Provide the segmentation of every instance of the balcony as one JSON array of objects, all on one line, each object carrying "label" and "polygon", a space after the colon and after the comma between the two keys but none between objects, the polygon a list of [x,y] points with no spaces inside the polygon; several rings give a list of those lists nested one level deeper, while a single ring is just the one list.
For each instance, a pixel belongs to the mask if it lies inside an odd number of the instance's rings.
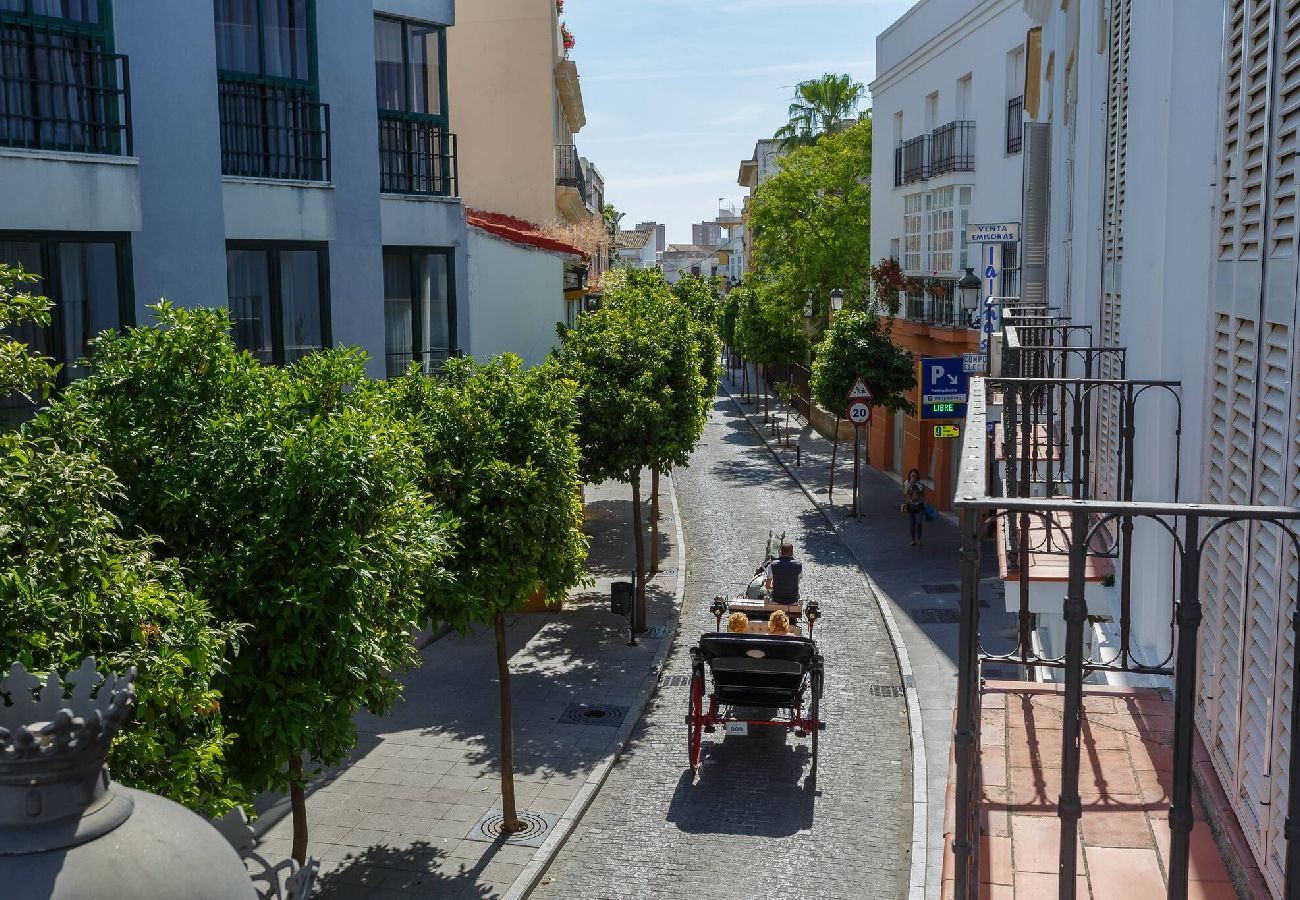
[{"label": "balcony", "polygon": [[448,132],[439,118],[422,114],[380,110],[378,114],[381,192],[429,196],[453,197],[458,195],[457,135]]},{"label": "balcony", "polygon": [[222,173],[228,176],[319,182],[331,181],[330,126],[329,106],[317,101],[314,90],[306,85],[274,82],[222,72],[218,77],[222,162]]},{"label": "balcony", "polygon": [[[930,138],[927,134],[902,142],[896,154],[896,165],[901,164],[901,184],[909,184],[930,178],[929,147]],[[896,185],[901,185],[896,173]]]},{"label": "balcony", "polygon": [[904,294],[903,317],[911,321],[944,328],[965,330],[970,327],[966,314],[962,311],[952,283],[947,283],[947,289],[939,293],[928,291],[917,293],[912,292]]},{"label": "balcony", "polygon": [[1006,155],[1020,154],[1022,148],[1023,128],[1023,95],[1012,99],[1007,103],[1006,122]]},{"label": "balcony", "polygon": [[555,147],[555,160],[556,182],[557,187],[575,189],[579,195],[585,198],[587,192],[585,175],[577,149],[574,145],[560,145]]},{"label": "balcony", "polygon": [[955,121],[935,129],[931,135],[930,150],[930,175],[936,176],[952,172],[973,172],[975,168],[975,123],[971,121]]},{"label": "balcony", "polygon": [[57,26],[0,20],[0,146],[18,148],[120,156],[133,156],[128,57],[105,51],[102,38]]}]

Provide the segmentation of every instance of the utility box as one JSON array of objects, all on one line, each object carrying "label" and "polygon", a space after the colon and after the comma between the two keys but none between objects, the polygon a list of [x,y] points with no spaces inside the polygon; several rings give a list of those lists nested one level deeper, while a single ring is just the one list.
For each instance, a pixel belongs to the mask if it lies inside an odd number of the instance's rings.
[{"label": "utility box", "polygon": [[633,598],[633,584],[629,582],[617,581],[611,584],[611,603],[610,608],[612,613],[625,616],[631,613]]}]

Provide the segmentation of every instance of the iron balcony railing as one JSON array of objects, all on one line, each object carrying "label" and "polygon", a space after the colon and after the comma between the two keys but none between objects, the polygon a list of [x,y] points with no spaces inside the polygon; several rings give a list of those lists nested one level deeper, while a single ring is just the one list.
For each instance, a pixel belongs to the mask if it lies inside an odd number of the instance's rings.
[{"label": "iron balcony railing", "polygon": [[975,168],[975,123],[971,121],[955,121],[934,129],[930,144],[930,175],[935,176],[951,172],[973,172]]},{"label": "iron balcony railing", "polygon": [[947,328],[964,329],[969,327],[969,322],[951,288],[945,293],[935,294],[930,292],[912,293],[904,294],[903,316],[908,320]]},{"label": "iron balcony railing", "polygon": [[102,38],[84,32],[0,18],[0,146],[109,155],[133,155],[128,59],[125,55],[107,52]]},{"label": "iron balcony railing", "polygon": [[574,188],[585,199],[587,191],[585,178],[582,163],[576,147],[572,145],[557,145],[555,149],[555,159],[556,181],[557,186]]},{"label": "iron balcony railing", "polygon": [[903,142],[899,148],[900,152],[896,158],[901,158],[902,166],[902,184],[908,184],[927,179],[931,176],[930,159],[930,135],[922,135]]},{"label": "iron balcony railing", "polygon": [[[1119,501],[1102,501],[1080,497],[1000,496],[989,487],[987,390],[996,392],[998,385],[975,377],[970,385],[960,471],[954,504],[962,519],[961,598],[954,750],[955,763],[954,894],[960,900],[980,898],[980,848],[982,679],[985,666],[1056,669],[1063,684],[1057,817],[1060,823],[1057,897],[1072,900],[1077,896],[1079,821],[1087,815],[1080,794],[1084,680],[1097,672],[1128,672],[1170,677],[1174,685],[1172,795],[1166,896],[1175,900],[1189,897],[1190,846],[1195,819],[1192,803],[1199,632],[1206,600],[1201,568],[1203,560],[1223,562],[1215,547],[1231,531],[1272,530],[1292,554],[1300,554],[1300,508],[1133,501],[1130,483]],[[1036,650],[1029,637],[1027,601],[1021,597],[1021,625],[1010,653],[990,652],[981,631],[981,540],[991,524],[1028,519],[1037,521],[1036,535],[1055,535],[1055,553],[1067,561],[1068,573],[1061,609],[1066,634],[1061,654],[1052,657]],[[1086,590],[1099,544],[1111,547],[1122,568],[1119,644],[1091,651],[1085,649],[1085,631],[1091,611]],[[1130,594],[1130,567],[1135,564],[1168,573],[1169,596],[1144,593],[1139,599],[1148,618],[1158,608],[1169,625],[1168,649],[1144,658],[1129,637],[1135,599]],[[1300,894],[1300,828],[1285,828],[1287,897]],[[1288,764],[1287,822],[1300,822],[1300,753],[1292,752]],[[1300,644],[1300,614],[1291,595],[1288,626],[1296,646]],[[1290,735],[1300,734],[1300,704],[1290,705]],[[1082,428],[1076,399],[1068,418],[1072,438]],[[1004,406],[1000,419],[1009,430],[1017,428],[1018,414]],[[1120,380],[1115,383],[1139,397],[1148,383]],[[1073,472],[1080,472],[1079,448],[1071,445]],[[1140,556],[1134,549],[1135,527],[1144,532]],[[1039,386],[1049,394],[1055,379]],[[1153,383],[1158,391],[1171,383]]]},{"label": "iron balcony railing", "polygon": [[903,151],[901,145],[894,149],[894,179],[893,183],[895,188],[903,186],[904,182],[903,160]]},{"label": "iron balcony railing", "polygon": [[1008,101],[1006,115],[1006,153],[1009,155],[1021,152],[1023,135],[1023,94]]},{"label": "iron balcony railing", "polygon": [[453,197],[458,195],[457,136],[447,131],[441,119],[423,114],[380,110],[378,116],[381,186],[382,192],[436,196]]},{"label": "iron balcony railing", "polygon": [[223,72],[218,76],[222,167],[223,175],[305,181],[332,181],[330,143],[330,107],[318,101],[314,89],[302,84],[277,82]]}]

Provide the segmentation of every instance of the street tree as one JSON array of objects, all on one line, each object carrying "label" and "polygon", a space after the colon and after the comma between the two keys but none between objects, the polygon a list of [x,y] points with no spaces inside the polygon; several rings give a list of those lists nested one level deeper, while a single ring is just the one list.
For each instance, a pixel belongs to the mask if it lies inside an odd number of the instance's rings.
[{"label": "street tree", "polygon": [[743,357],[761,368],[756,375],[761,382],[771,368],[807,362],[810,344],[803,313],[803,303],[785,291],[782,284],[753,278],[746,284],[732,293],[741,293],[738,303],[735,330],[736,345]]},{"label": "street tree", "polygon": [[788,122],[776,131],[774,138],[783,142],[783,148],[788,150],[813,144],[823,135],[835,133],[849,120],[855,118],[866,93],[864,85],[853,80],[850,75],[826,73],[819,78],[804,81],[796,85],[796,95],[788,109]]},{"label": "street tree", "polygon": [[[186,585],[176,564],[157,557],[156,539],[142,534],[125,535],[111,507],[121,499],[121,488],[110,471],[88,454],[66,450],[55,443],[12,430],[0,433],[0,668],[18,661],[32,671],[70,671],[92,654],[100,671],[122,674],[137,667],[135,724],[115,740],[109,758],[116,779],[126,785],[157,793],[204,813],[219,816],[246,796],[228,777],[223,757],[233,737],[223,727],[219,692],[213,685],[237,628],[215,622],[204,600]],[[0,336],[0,395],[45,395],[53,381],[54,368],[17,338]],[[20,334],[23,325],[48,323],[49,302],[18,287],[35,279],[20,270],[0,266],[0,324]]]},{"label": "street tree", "polygon": [[125,528],[156,534],[221,621],[242,623],[240,649],[217,679],[225,724],[238,735],[225,756],[246,790],[287,789],[291,798],[294,859],[306,859],[305,756],[325,765],[339,764],[356,743],[355,711],[386,712],[400,693],[394,675],[416,661],[410,636],[421,620],[429,585],[439,576],[450,523],[425,497],[418,451],[409,431],[364,376],[365,355],[352,349],[310,354],[289,369],[266,367],[232,345],[226,310],[183,310],[164,303],[155,308],[157,324],[99,338],[89,376],[73,384],[48,414],[48,435],[94,453],[116,473],[125,491],[118,509]]},{"label": "street tree", "polygon": [[751,209],[751,229],[754,236],[753,268],[765,281],[775,285],[801,307],[811,299],[818,332],[824,328],[829,318],[829,296],[835,288],[844,291],[847,307],[865,308],[870,296],[871,275],[870,228],[871,121],[867,119],[785,155],[780,170],[756,190]]},{"label": "street tree", "polygon": [[893,344],[890,338],[888,320],[874,312],[846,310],[836,315],[834,322],[817,347],[811,375],[811,390],[814,400],[826,409],[837,411],[842,409],[855,377],[862,377],[873,393],[872,404],[893,412],[910,413],[913,407],[904,394],[915,387],[916,374],[912,354]]},{"label": "street tree", "polygon": [[642,521],[641,476],[645,468],[684,466],[702,431],[702,419],[698,416],[701,374],[691,322],[682,303],[676,301],[661,274],[655,271],[629,271],[623,288],[607,297],[602,309],[580,317],[575,327],[562,333],[562,343],[555,356],[559,367],[580,384],[578,434],[584,478],[597,482],[612,479],[631,484],[635,558],[636,627],[646,629],[646,559]]},{"label": "street tree", "polygon": [[430,616],[464,632],[484,623],[494,628],[500,692],[502,805],[505,829],[519,830],[513,778],[513,734],[509,663],[505,640],[505,614],[520,608],[538,591],[550,602],[558,602],[582,580],[587,542],[584,534],[577,439],[577,386],[551,364],[525,371],[519,358],[509,354],[480,365],[469,359],[448,360],[442,376],[432,380],[415,369],[391,384],[392,405],[414,427],[426,491],[441,499],[459,524],[456,550],[448,561],[451,584],[438,586],[427,597]]}]

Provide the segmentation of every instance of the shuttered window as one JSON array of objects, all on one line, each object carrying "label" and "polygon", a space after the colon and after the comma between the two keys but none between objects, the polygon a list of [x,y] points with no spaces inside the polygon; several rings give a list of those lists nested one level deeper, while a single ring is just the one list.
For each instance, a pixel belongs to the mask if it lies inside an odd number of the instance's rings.
[{"label": "shuttered window", "polygon": [[[1207,413],[1210,428],[1205,473],[1206,495],[1211,502],[1300,505],[1300,401],[1295,397],[1300,350],[1296,345],[1297,301],[1295,158],[1300,112],[1300,0],[1229,0],[1226,11],[1217,200],[1217,238],[1213,301],[1215,330]],[[1243,829],[1274,895],[1283,889],[1291,685],[1294,658],[1289,621],[1297,596],[1297,560],[1293,547],[1276,527],[1235,525],[1221,531],[1208,547],[1203,566],[1207,603],[1200,650],[1199,727]]]}]

